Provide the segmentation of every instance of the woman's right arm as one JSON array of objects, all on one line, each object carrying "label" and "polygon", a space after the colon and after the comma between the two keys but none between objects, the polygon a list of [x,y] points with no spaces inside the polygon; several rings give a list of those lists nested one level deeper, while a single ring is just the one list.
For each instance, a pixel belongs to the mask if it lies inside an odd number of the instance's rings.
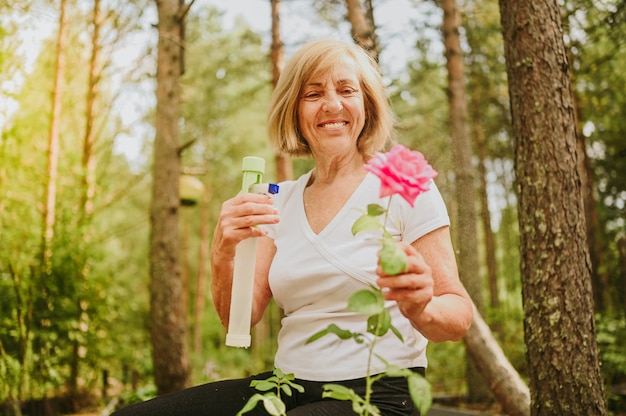
[{"label": "woman's right arm", "polygon": [[275,251],[273,241],[269,238],[265,237],[266,231],[256,225],[264,224],[274,224],[279,222],[279,218],[271,197],[262,194],[244,193],[236,196],[223,203],[213,237],[211,249],[211,290],[214,304],[223,325],[228,328],[235,249],[238,243],[244,239],[252,237],[264,237],[258,239],[254,295],[252,313],[252,326],[260,320],[265,309],[271,298],[268,280],[269,267]]}]

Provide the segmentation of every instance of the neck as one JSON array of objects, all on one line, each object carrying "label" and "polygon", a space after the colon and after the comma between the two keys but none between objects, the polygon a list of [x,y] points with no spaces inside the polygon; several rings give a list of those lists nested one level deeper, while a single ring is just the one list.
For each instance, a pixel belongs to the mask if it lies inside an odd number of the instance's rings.
[{"label": "neck", "polygon": [[355,157],[318,160],[311,176],[310,184],[332,184],[338,179],[345,179],[362,178],[366,173],[362,156],[357,153]]}]

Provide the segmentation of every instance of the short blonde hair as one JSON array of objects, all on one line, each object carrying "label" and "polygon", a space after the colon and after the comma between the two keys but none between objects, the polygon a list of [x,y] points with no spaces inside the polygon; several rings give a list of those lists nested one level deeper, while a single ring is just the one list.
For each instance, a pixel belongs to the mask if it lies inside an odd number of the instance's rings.
[{"label": "short blonde hair", "polygon": [[281,152],[294,156],[310,156],[311,152],[307,141],[300,132],[298,121],[298,105],[303,87],[312,77],[331,70],[334,66],[347,58],[354,61],[363,95],[365,110],[365,124],[357,143],[359,151],[367,159],[376,152],[382,150],[394,140],[394,117],[378,65],[360,46],[337,40],[318,40],[306,44],[297,51],[286,64],[271,97],[268,118],[268,132],[271,143]]}]

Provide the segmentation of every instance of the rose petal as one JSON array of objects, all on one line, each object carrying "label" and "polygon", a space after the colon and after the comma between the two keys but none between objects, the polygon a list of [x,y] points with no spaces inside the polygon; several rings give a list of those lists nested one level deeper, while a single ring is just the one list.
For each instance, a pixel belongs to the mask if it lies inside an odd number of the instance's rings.
[{"label": "rose petal", "polygon": [[380,197],[384,197],[398,194],[412,206],[419,195],[429,189],[431,181],[439,174],[429,165],[421,152],[411,150],[401,144],[397,144],[386,153],[378,152],[373,158],[369,160],[365,166],[365,169],[377,176],[381,180]]}]

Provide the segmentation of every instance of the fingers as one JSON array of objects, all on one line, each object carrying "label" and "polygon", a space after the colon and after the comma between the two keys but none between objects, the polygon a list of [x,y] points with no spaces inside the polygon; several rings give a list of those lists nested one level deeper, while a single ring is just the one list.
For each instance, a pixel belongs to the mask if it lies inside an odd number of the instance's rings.
[{"label": "fingers", "polygon": [[379,277],[377,284],[381,288],[386,299],[401,302],[409,302],[415,304],[416,309],[423,309],[429,303],[433,296],[434,290],[434,283],[430,268],[421,255],[410,245],[403,245],[404,252],[407,254],[407,272],[392,276],[385,275],[380,265],[377,270]]},{"label": "fingers", "polygon": [[267,233],[263,228],[258,226],[266,224],[274,224],[279,222],[278,212],[273,205],[273,201],[271,197],[264,194],[244,193],[236,196],[228,200],[223,203],[215,233],[218,242],[227,247],[235,245],[244,239],[251,237],[258,237],[263,236]]},{"label": "fingers", "polygon": [[273,204],[273,200],[268,195],[247,193],[239,195],[225,202],[222,207],[222,211],[220,215],[220,220],[235,229],[243,229],[262,224],[270,224],[278,222],[278,213]]}]

